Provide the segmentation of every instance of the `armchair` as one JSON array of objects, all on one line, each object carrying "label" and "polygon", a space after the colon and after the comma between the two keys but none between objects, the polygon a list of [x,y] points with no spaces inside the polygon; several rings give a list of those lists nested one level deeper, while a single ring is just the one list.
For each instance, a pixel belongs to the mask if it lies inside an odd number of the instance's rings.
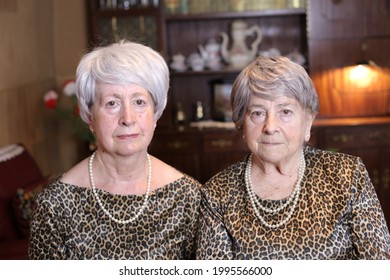
[{"label": "armchair", "polygon": [[35,197],[47,182],[47,178],[44,177],[36,162],[29,153],[24,145],[20,144],[13,144],[0,148],[0,259],[6,259],[10,260],[19,259],[28,259],[28,250],[29,224],[33,210]]}]

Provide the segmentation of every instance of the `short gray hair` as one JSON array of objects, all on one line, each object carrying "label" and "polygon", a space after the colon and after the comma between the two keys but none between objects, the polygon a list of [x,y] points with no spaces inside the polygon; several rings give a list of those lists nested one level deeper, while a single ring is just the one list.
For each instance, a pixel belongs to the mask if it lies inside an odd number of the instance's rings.
[{"label": "short gray hair", "polygon": [[84,122],[89,123],[91,118],[91,110],[94,104],[96,98],[98,82],[116,85],[136,84],[144,88],[150,93],[154,103],[154,112],[156,119],[160,118],[167,104],[167,95],[169,87],[169,71],[165,60],[160,54],[151,48],[138,43],[123,40],[105,47],[99,47],[84,55],[81,59],[76,72],[76,94],[78,99],[80,110],[80,115]]},{"label": "short gray hair", "polygon": [[315,115],[319,112],[319,99],[313,83],[306,71],[303,67],[285,57],[278,57],[268,58],[259,56],[240,73],[233,84],[230,101],[233,113],[233,120],[238,130],[242,129],[245,114],[249,105],[251,94],[265,99],[272,100],[280,96],[286,96],[297,100],[304,109]]}]

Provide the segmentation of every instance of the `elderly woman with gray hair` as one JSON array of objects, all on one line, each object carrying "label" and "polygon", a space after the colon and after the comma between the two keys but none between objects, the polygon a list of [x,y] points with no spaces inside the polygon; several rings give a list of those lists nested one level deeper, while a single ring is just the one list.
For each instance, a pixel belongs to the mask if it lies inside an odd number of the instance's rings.
[{"label": "elderly woman with gray hair", "polygon": [[319,100],[311,79],[303,68],[285,57],[271,58],[259,57],[240,73],[233,85],[231,96],[233,119],[237,128],[242,134],[250,153],[245,159],[232,165],[211,178],[202,188],[202,198],[199,229],[197,239],[197,259],[390,259],[390,236],[382,210],[369,176],[361,159],[354,156],[316,149],[305,144],[310,140],[311,127],[319,108]]},{"label": "elderly woman with gray hair", "polygon": [[31,226],[29,253],[30,259],[193,259],[195,255],[195,229],[200,201],[199,182],[156,158],[148,154],[148,147],[152,139],[157,122],[166,105],[169,82],[169,71],[165,61],[160,54],[148,47],[135,43],[122,41],[106,47],[97,48],[83,57],[78,66],[76,84],[81,117],[96,136],[97,150],[88,158],[82,161],[44,189],[37,198],[37,206]]}]

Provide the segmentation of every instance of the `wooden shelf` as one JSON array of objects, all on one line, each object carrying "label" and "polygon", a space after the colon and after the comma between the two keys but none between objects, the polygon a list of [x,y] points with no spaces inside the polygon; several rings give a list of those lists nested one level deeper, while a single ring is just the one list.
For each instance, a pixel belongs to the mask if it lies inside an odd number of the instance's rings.
[{"label": "wooden shelf", "polygon": [[293,16],[301,15],[305,15],[306,11],[302,8],[298,8],[294,9],[280,9],[264,10],[254,11],[232,12],[206,13],[188,14],[184,14],[166,15],[165,19],[169,22],[170,21],[178,21],[199,20],[206,20],[225,19],[240,18],[263,17],[284,16],[288,16],[295,15]]},{"label": "wooden shelf", "polygon": [[233,74],[237,74],[243,69],[236,69],[222,68],[218,70],[208,70],[194,71],[190,70],[181,72],[177,71],[171,71],[171,73],[170,74],[175,77],[186,76],[193,76],[212,75],[218,75]]},{"label": "wooden shelf", "polygon": [[95,15],[95,16],[100,17],[128,17],[149,16],[155,16],[159,14],[160,12],[160,8],[158,7],[138,7],[136,8],[132,8],[128,10],[122,9],[112,9],[100,10],[96,10]]}]

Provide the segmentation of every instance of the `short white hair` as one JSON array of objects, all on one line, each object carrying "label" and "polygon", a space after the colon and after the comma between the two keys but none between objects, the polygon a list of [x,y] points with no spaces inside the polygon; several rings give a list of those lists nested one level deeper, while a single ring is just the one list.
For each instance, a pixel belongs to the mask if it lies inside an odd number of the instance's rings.
[{"label": "short white hair", "polygon": [[104,47],[99,47],[84,55],[81,59],[76,72],[76,94],[78,99],[80,110],[80,115],[84,122],[89,124],[91,119],[91,110],[94,104],[96,98],[97,90],[96,86],[98,82],[116,85],[136,84],[146,89],[150,94],[154,103],[154,112],[156,119],[160,118],[167,104],[167,95],[169,87],[169,70],[163,57],[156,51],[151,48],[141,44],[124,40]]}]

